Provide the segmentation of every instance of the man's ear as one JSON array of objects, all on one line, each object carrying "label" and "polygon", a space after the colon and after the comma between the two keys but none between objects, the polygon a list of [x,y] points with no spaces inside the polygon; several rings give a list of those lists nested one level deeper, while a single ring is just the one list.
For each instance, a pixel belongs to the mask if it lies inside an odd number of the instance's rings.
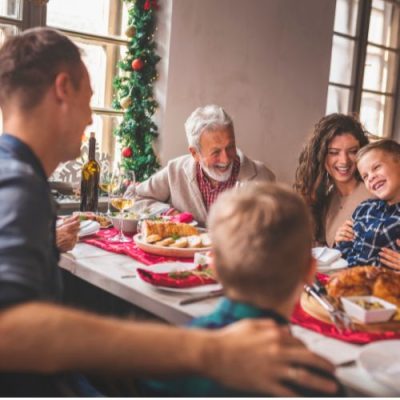
[{"label": "man's ear", "polygon": [[309,269],[305,276],[305,283],[309,285],[311,285],[314,281],[317,269],[317,260],[312,256],[311,256]]},{"label": "man's ear", "polygon": [[194,147],[190,146],[189,149],[189,151],[194,159],[195,159],[195,161],[199,162],[200,160],[200,155],[196,149]]},{"label": "man's ear", "polygon": [[213,251],[212,250],[208,256],[210,257],[210,261],[209,265],[212,270],[216,280],[218,281],[219,279],[217,270],[215,266],[215,256]]},{"label": "man's ear", "polygon": [[72,84],[70,76],[66,73],[65,72],[61,72],[57,74],[57,75],[54,82],[54,89],[57,101],[64,101],[70,96],[72,88]]}]

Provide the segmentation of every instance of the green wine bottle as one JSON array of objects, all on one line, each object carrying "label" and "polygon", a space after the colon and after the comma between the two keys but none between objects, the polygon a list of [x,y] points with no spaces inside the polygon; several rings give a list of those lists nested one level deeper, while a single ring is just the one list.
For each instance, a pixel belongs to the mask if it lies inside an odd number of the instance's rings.
[{"label": "green wine bottle", "polygon": [[82,168],[81,183],[81,194],[80,211],[90,211],[97,212],[98,208],[99,181],[100,173],[100,167],[99,163],[95,160],[96,141],[94,132],[90,132],[89,146],[88,161],[84,164]]}]

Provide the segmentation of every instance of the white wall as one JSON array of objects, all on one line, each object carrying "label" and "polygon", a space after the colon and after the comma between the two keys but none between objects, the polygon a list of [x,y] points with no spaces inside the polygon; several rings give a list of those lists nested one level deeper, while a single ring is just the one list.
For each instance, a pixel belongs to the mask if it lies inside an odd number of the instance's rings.
[{"label": "white wall", "polygon": [[328,82],[335,0],[165,0],[167,11],[161,11],[160,18],[171,18],[169,37],[169,53],[167,59],[167,83],[163,83],[167,89],[166,96],[163,100],[160,121],[161,154],[162,162],[187,152],[183,124],[190,113],[198,106],[213,103],[223,106],[234,119],[238,144],[249,156],[263,161],[273,169],[281,180],[292,181],[298,155],[305,137],[317,120],[324,114]]}]

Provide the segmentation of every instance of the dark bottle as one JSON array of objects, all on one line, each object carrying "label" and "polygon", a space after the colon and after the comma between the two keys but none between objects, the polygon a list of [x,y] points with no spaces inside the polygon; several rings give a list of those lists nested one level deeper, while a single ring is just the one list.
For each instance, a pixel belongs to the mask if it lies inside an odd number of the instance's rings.
[{"label": "dark bottle", "polygon": [[81,183],[81,194],[80,211],[90,211],[97,212],[98,206],[99,181],[100,173],[100,168],[99,164],[95,159],[96,140],[94,132],[91,132],[90,135],[89,144],[88,161],[84,164],[82,168]]}]

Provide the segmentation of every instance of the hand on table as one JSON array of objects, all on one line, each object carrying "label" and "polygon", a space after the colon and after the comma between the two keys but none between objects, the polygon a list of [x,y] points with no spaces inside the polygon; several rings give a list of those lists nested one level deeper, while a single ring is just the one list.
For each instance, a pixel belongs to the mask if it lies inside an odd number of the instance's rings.
[{"label": "hand on table", "polygon": [[60,252],[65,252],[69,251],[73,249],[78,239],[78,235],[80,224],[79,216],[71,216],[73,217],[68,217],[63,220],[63,223],[56,228],[56,241],[57,247]]},{"label": "hand on table", "polygon": [[334,241],[337,243],[344,241],[351,241],[354,239],[353,222],[350,220],[346,220],[342,226],[338,228],[337,232],[336,232]]},{"label": "hand on table", "polygon": [[338,389],[337,385],[333,380],[311,372],[307,367],[312,367],[333,374],[334,369],[333,365],[324,359],[308,350],[302,342],[290,334],[288,327],[280,327],[272,320],[243,320],[221,330],[214,332],[218,339],[218,345],[215,350],[206,361],[211,377],[218,380],[228,386],[240,389],[246,392],[253,391],[276,396],[296,396],[295,392],[285,385],[283,381],[327,393],[334,394]]},{"label": "hand on table", "polygon": [[[400,270],[400,253],[394,250],[387,248],[382,248],[379,254],[381,262],[383,265],[397,270]],[[396,242],[397,245],[400,246],[400,239],[397,239]]]}]

